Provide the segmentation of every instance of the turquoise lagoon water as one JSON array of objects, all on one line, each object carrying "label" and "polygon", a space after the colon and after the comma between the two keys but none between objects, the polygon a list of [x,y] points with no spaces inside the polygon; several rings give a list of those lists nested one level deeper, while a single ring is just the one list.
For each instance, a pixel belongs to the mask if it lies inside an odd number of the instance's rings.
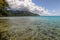
[{"label": "turquoise lagoon water", "polygon": [[[4,24],[8,24],[9,25],[9,28],[7,28],[8,29],[9,34],[12,34],[10,35],[10,38],[13,37],[13,39],[11,39],[12,40],[14,39],[14,40],[60,40],[60,16],[32,16],[32,17],[28,17],[28,16],[27,17],[2,17],[2,18],[0,18],[0,21],[1,21],[1,19],[2,19],[2,21],[4,20],[6,20],[6,23],[3,22],[0,23],[0,25],[1,25],[1,23],[3,23],[2,25]],[[2,26],[0,26],[1,28]],[[8,27],[8,26],[7,26]],[[12,36],[13,35],[13,36]],[[15,38],[14,38],[15,37]]]}]

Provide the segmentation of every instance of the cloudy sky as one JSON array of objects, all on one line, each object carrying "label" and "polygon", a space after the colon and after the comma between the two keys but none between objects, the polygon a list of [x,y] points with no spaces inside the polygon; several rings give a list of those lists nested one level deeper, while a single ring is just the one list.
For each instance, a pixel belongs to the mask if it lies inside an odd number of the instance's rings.
[{"label": "cloudy sky", "polygon": [[11,9],[18,10],[23,10],[27,9],[25,10],[29,9],[29,11],[30,11],[37,14],[44,16],[48,15],[49,16],[59,16],[60,14],[60,0],[6,0],[8,3]]},{"label": "cloudy sky", "polygon": [[55,15],[60,15],[60,0],[33,0],[34,3],[39,6],[43,6],[42,7],[47,9],[51,14],[52,12],[52,15],[57,14]]}]

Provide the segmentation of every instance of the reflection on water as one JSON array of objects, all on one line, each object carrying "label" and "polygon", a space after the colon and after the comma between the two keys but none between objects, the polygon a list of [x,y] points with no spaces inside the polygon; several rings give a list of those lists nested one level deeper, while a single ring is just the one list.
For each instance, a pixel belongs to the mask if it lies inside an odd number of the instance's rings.
[{"label": "reflection on water", "polygon": [[[4,38],[8,38],[5,40],[60,40],[60,22],[57,18],[55,21],[54,17],[52,20],[52,18],[38,17],[3,17],[5,18],[0,18],[0,30],[6,30],[8,34],[4,35],[7,36],[5,35],[9,36]],[[0,39],[0,40],[4,39],[2,38]]]}]

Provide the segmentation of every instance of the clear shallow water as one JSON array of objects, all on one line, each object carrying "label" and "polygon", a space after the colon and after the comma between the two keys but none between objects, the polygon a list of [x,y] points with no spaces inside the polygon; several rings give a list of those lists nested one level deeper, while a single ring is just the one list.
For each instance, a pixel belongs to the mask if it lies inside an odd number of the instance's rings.
[{"label": "clear shallow water", "polygon": [[[11,40],[60,40],[60,17],[58,16],[56,17],[56,16],[45,16],[43,17],[43,16],[37,16],[37,17],[4,17],[4,18],[0,18],[0,27],[4,27],[4,29],[7,29],[10,35],[10,37],[9,37]],[[5,26],[3,26],[4,24]],[[4,20],[5,20],[5,21]],[[4,21],[4,22],[3,21]]]}]

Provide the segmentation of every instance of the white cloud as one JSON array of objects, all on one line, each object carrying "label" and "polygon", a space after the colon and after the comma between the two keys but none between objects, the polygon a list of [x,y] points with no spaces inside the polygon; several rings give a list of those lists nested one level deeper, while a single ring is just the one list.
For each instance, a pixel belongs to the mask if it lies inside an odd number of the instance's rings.
[{"label": "white cloud", "polygon": [[51,11],[55,13],[57,11],[53,10]]},{"label": "white cloud", "polygon": [[35,5],[36,4],[31,1],[33,0],[6,0],[6,1],[9,5],[11,9],[16,10],[28,10],[26,11],[30,10],[28,11],[41,15],[52,15],[47,11],[49,10],[47,10],[42,7]]},{"label": "white cloud", "polygon": [[57,10],[49,10],[49,16],[59,16],[60,14],[55,11]]}]

